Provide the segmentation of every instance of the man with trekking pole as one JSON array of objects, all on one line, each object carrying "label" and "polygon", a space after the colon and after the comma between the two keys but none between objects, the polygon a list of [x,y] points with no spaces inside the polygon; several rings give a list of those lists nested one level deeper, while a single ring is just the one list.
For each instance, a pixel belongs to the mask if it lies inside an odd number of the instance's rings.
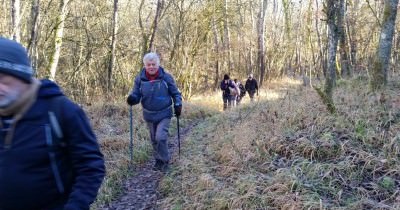
[{"label": "man with trekking pole", "polygon": [[143,58],[144,67],[136,77],[134,81],[134,85],[132,90],[127,98],[127,102],[130,106],[138,104],[140,102],[143,109],[143,117],[147,124],[149,131],[153,149],[153,155],[155,159],[155,164],[153,168],[155,170],[163,172],[167,172],[169,168],[170,155],[168,149],[168,132],[172,116],[173,116],[173,108],[176,117],[179,118],[182,108],[182,99],[180,91],[177,87],[174,79],[171,74],[167,73],[160,65],[160,59],[156,53],[151,52],[146,54]]}]

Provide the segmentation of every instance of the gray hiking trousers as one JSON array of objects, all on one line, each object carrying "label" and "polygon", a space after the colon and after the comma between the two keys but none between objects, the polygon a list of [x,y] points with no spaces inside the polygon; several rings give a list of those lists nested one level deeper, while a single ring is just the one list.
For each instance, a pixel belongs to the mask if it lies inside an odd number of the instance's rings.
[{"label": "gray hiking trousers", "polygon": [[160,160],[164,162],[168,162],[170,159],[167,140],[168,140],[168,131],[171,120],[170,118],[166,118],[157,123],[150,122],[146,122],[150,133],[150,137],[153,148],[153,155],[155,159],[156,160]]}]

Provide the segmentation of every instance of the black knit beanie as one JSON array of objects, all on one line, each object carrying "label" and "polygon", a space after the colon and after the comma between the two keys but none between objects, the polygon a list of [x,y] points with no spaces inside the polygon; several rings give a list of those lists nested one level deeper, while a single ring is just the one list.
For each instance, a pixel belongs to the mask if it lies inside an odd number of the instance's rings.
[{"label": "black knit beanie", "polygon": [[230,80],[229,75],[225,74],[224,76],[224,80],[229,80],[229,78]]},{"label": "black knit beanie", "polygon": [[4,38],[0,38],[0,73],[11,75],[27,83],[31,82],[33,72],[30,61],[26,49],[20,44],[14,41]]}]

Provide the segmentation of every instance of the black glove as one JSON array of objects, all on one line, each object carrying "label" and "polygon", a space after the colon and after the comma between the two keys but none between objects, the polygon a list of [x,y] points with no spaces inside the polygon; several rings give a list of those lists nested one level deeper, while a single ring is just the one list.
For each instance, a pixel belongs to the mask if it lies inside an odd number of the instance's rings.
[{"label": "black glove", "polygon": [[178,105],[180,106],[174,106],[175,116],[178,117],[181,115],[182,107],[182,105]]},{"label": "black glove", "polygon": [[133,102],[135,102],[134,97],[131,95],[130,94],[127,98],[127,101],[128,105],[132,106],[132,105],[136,104]]}]

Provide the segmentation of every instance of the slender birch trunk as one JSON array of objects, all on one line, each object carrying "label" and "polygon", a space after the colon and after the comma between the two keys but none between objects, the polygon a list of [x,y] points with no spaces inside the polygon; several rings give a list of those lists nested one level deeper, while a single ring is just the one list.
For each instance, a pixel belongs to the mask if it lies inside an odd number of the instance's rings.
[{"label": "slender birch trunk", "polygon": [[56,81],[55,80],[55,78],[59,59],[62,45],[64,28],[65,20],[67,12],[67,6],[69,2],[69,0],[61,0],[59,6],[59,13],[56,19],[56,23],[54,31],[53,50],[53,51],[51,55],[48,68],[50,73],[50,80]]},{"label": "slender birch trunk", "polygon": [[28,43],[27,50],[31,59],[32,67],[34,70],[36,74],[37,71],[37,63],[38,57],[37,53],[38,29],[38,24],[40,12],[40,0],[32,0],[31,3],[32,4],[31,9],[31,20],[30,37]]},{"label": "slender birch trunk", "polygon": [[20,12],[20,0],[11,0],[11,11],[12,29],[12,39],[18,42],[20,42],[20,33],[21,35],[20,28],[20,19],[21,21]]},{"label": "slender birch trunk", "polygon": [[110,92],[111,92],[112,88],[112,75],[114,67],[115,59],[115,50],[117,41],[118,21],[118,0],[114,0],[113,18],[112,21],[112,35],[110,47],[109,58],[108,72],[107,83],[107,91]]}]

